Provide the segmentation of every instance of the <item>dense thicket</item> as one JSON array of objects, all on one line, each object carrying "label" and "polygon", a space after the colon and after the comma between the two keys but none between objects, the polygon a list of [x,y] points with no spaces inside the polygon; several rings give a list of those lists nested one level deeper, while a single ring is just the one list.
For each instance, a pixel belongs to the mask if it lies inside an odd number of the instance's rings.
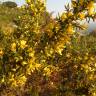
[{"label": "dense thicket", "polygon": [[0,7],[3,11],[0,11],[0,18],[2,22],[3,23],[0,22],[2,26],[0,28],[0,95],[3,96],[96,96],[96,55],[96,48],[95,44],[96,38],[91,34],[90,34],[86,36],[80,36],[79,31],[78,33],[76,29],[81,30],[87,29],[86,28],[85,24],[80,24],[80,20],[81,21],[85,19],[89,22],[89,18],[95,20],[96,14],[94,11],[94,1],[92,0],[79,0],[79,2],[72,0],[72,6],[69,5],[69,4],[65,6],[66,10],[66,11],[56,18],[52,18],[52,16],[47,12],[46,7],[46,2],[43,0],[44,1],[38,0],[26,0],[26,5],[24,5],[19,8],[18,7],[14,8],[10,8],[3,6]]}]

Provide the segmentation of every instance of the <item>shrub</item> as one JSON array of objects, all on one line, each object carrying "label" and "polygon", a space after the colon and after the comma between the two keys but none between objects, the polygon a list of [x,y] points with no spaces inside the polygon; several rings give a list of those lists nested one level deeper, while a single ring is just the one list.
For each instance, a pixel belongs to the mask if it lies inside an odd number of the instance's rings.
[{"label": "shrub", "polygon": [[7,2],[3,2],[2,5],[6,7],[12,8],[17,7],[17,4],[15,2],[9,1],[5,1]]},{"label": "shrub", "polygon": [[[23,96],[83,96],[81,95],[90,96],[95,96],[96,92],[95,76],[96,66],[95,67],[96,58],[94,54],[90,53],[90,51],[81,51],[79,50],[79,46],[75,45],[75,48],[71,41],[73,40],[76,42],[74,36],[76,36],[76,28],[85,30],[85,26],[80,24],[79,22],[80,20],[84,20],[86,18],[94,18],[96,14],[93,11],[94,7],[94,3],[92,0],[90,1],[85,1],[85,0],[77,2],[78,1],[72,1],[72,7],[68,6],[70,5],[65,6],[66,10],[62,15],[55,19],[51,17],[49,13],[46,10],[45,2],[41,2],[41,0],[26,0],[27,4],[21,7],[22,13],[16,20],[17,27],[17,31],[14,31],[10,36],[4,36],[2,40],[1,39],[2,45],[0,49],[0,72],[1,92],[1,96],[3,96],[7,94]],[[47,18],[44,16],[48,17],[49,22],[47,22]]]}]

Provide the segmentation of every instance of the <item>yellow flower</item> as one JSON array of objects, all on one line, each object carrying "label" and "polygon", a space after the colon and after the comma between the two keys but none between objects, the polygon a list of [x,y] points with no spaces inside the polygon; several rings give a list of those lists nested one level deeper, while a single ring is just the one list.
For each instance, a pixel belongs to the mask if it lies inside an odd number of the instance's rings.
[{"label": "yellow flower", "polygon": [[5,81],[4,76],[1,80],[2,83]]},{"label": "yellow flower", "polygon": [[74,14],[72,12],[68,12],[67,16],[68,14],[68,17],[70,17]]},{"label": "yellow flower", "polygon": [[4,53],[2,48],[0,48],[0,56],[3,56]]},{"label": "yellow flower", "polygon": [[49,76],[50,76],[51,72],[50,68],[46,67],[44,69],[44,75]]},{"label": "yellow flower", "polygon": [[27,46],[26,44],[28,42],[24,40],[20,40],[20,47],[23,49]]},{"label": "yellow flower", "polygon": [[73,34],[75,32],[73,28],[72,24],[69,24],[66,30],[68,34]]},{"label": "yellow flower", "polygon": [[89,78],[87,79],[92,80],[94,76],[92,74],[87,77]]},{"label": "yellow flower", "polygon": [[82,60],[82,57],[78,56],[78,59],[81,60]]},{"label": "yellow flower", "polygon": [[25,76],[21,76],[23,77],[19,77],[18,82],[19,85],[20,83],[20,86],[24,85],[27,79]]},{"label": "yellow flower", "polygon": [[32,10],[34,7],[34,5],[33,4],[30,5],[31,7]]},{"label": "yellow flower", "polygon": [[94,1],[90,1],[87,6],[88,9],[92,8],[93,6],[94,8]]},{"label": "yellow flower", "polygon": [[57,44],[56,47],[56,52],[61,55],[62,55],[62,52],[64,48],[64,44],[62,42],[61,44]]},{"label": "yellow flower", "polygon": [[61,55],[62,55],[62,53],[63,49],[59,48],[58,47],[57,53]]},{"label": "yellow flower", "polygon": [[90,8],[88,11],[89,16],[90,15],[93,15],[94,13],[94,8]]},{"label": "yellow flower", "polygon": [[17,87],[18,86],[16,80],[14,80],[11,85],[13,87]]},{"label": "yellow flower", "polygon": [[35,67],[38,71],[39,68],[41,68],[41,64],[35,64],[34,68]]},{"label": "yellow flower", "polygon": [[82,21],[85,17],[85,14],[82,12],[78,14],[79,17]]},{"label": "yellow flower", "polygon": [[67,17],[66,13],[63,13],[61,16],[61,20],[64,21]]},{"label": "yellow flower", "polygon": [[26,81],[27,78],[24,76],[23,75],[20,79],[23,81]]},{"label": "yellow flower", "polygon": [[35,68],[33,64],[30,64],[28,68],[27,69],[27,74],[31,74],[30,73],[35,71]]},{"label": "yellow flower", "polygon": [[34,51],[32,52],[30,52],[29,55],[31,57],[35,56],[34,55]]},{"label": "yellow flower", "polygon": [[11,46],[11,51],[16,51],[16,43],[12,43]]},{"label": "yellow flower", "polygon": [[94,1],[90,1],[87,6],[89,16],[90,14],[91,16],[94,12]]}]

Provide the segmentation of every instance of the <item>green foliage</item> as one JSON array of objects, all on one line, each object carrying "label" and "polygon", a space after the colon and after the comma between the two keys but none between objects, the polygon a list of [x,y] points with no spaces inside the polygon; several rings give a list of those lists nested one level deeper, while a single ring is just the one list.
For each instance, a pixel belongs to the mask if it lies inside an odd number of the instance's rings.
[{"label": "green foliage", "polygon": [[17,7],[17,4],[15,2],[9,1],[5,1],[7,2],[3,2],[2,5],[6,7],[11,8]]}]

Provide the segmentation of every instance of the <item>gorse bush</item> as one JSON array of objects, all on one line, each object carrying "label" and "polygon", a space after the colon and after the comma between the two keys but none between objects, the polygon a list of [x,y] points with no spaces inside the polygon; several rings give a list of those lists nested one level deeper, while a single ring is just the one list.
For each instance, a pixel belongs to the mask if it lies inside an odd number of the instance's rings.
[{"label": "gorse bush", "polygon": [[95,96],[96,94],[96,85],[95,81],[96,77],[95,75],[96,69],[96,56],[89,49],[84,51],[80,50],[82,49],[80,45],[77,46],[78,42],[79,42],[77,30],[76,29],[82,30],[86,29],[86,26],[82,24],[81,26],[80,21],[91,18],[94,20],[96,16],[96,14],[94,11],[94,1],[92,0],[79,0],[78,2],[74,0],[72,0],[72,6],[69,5],[69,4],[65,6],[66,10],[66,11],[62,13],[63,14],[54,19],[47,11],[46,8],[46,2],[43,0],[44,1],[38,0],[26,0],[26,5],[21,6],[19,9],[21,13],[20,14],[16,19],[15,17],[16,30],[12,31],[9,36],[3,33],[5,32],[0,30],[0,87],[1,87],[0,91],[0,95],[3,96],[58,96]]}]

